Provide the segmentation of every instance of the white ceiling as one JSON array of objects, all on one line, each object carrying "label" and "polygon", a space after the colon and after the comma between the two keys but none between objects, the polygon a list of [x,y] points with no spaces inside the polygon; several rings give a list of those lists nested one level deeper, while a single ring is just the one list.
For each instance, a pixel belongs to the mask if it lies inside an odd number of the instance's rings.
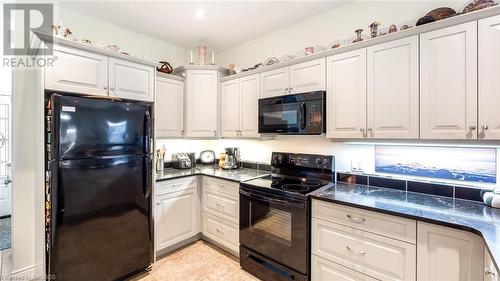
[{"label": "white ceiling", "polygon": [[[211,50],[221,51],[254,38],[295,23],[345,4],[348,1],[204,1],[198,2],[186,1],[69,1],[67,2],[60,2],[61,6],[84,14],[104,20],[125,28],[187,48],[192,48],[201,44],[207,45]],[[204,18],[196,18],[196,12],[201,8],[204,12]]]}]

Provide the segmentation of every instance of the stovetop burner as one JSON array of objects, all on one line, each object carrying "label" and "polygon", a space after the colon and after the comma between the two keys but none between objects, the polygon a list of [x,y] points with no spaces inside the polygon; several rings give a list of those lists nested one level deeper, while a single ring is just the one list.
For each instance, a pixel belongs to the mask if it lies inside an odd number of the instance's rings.
[{"label": "stovetop burner", "polygon": [[297,178],[272,175],[273,176],[269,175],[264,177],[251,180],[243,182],[242,185],[248,188],[257,188],[266,191],[271,192],[285,196],[303,198],[308,194],[331,183],[327,181]]}]

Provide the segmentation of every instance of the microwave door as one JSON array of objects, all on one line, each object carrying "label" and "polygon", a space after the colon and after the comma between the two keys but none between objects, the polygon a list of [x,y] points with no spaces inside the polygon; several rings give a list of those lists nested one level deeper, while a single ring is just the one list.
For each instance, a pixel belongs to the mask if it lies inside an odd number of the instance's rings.
[{"label": "microwave door", "polygon": [[302,117],[302,113],[300,107],[300,102],[295,102],[293,103],[281,103],[261,105],[259,112],[259,132],[262,133],[299,133]]}]

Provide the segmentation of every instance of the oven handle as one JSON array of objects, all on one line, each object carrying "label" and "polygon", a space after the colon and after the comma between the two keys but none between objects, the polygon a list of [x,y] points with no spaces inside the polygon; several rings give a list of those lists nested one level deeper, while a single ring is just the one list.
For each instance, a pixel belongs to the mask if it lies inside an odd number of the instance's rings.
[{"label": "oven handle", "polygon": [[301,125],[300,123],[301,129],[305,129],[306,127],[306,102],[301,102],[300,106],[301,110]]},{"label": "oven handle", "polygon": [[243,190],[240,189],[240,193],[243,195],[257,200],[275,204],[284,206],[289,207],[300,208],[304,208],[305,206],[304,202],[300,202],[292,200],[283,200],[270,197],[265,197]]}]

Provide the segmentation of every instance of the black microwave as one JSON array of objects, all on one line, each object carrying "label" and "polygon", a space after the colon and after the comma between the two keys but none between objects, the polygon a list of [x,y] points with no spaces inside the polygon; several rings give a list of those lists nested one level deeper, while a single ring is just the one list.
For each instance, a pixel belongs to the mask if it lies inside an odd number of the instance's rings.
[{"label": "black microwave", "polygon": [[274,97],[259,99],[259,133],[289,134],[292,135],[319,135],[326,132],[326,102],[325,104],[326,94],[325,90],[291,95]]}]

